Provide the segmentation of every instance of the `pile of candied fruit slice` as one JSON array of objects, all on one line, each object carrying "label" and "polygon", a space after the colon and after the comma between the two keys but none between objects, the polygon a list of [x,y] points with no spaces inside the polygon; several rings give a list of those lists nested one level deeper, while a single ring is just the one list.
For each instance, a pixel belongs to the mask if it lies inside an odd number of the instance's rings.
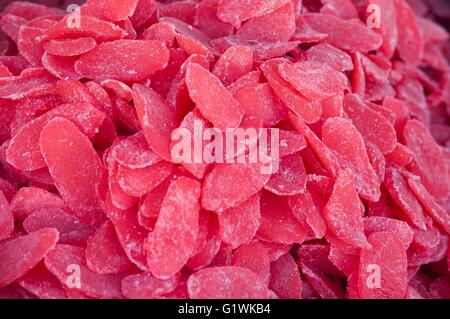
[{"label": "pile of candied fruit slice", "polygon": [[[450,43],[449,38],[450,2],[443,0],[122,0],[48,1],[2,1],[0,19],[0,298],[278,298],[282,299],[381,298],[450,298]],[[174,131],[192,133],[192,151],[198,151],[197,126],[219,134],[230,130],[254,128],[278,137],[277,145],[271,145],[270,167],[278,169],[264,171],[262,161],[250,162],[251,142],[222,158],[217,147],[213,161],[182,161],[174,157]]]}]

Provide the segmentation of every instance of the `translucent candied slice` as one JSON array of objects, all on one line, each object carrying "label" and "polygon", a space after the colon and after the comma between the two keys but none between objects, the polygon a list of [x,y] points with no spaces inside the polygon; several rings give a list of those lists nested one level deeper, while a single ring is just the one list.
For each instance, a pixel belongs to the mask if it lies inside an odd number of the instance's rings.
[{"label": "translucent candied slice", "polygon": [[114,22],[126,19],[126,18],[131,17],[136,9],[139,0],[111,0],[107,1],[99,0],[88,0],[85,4],[80,7],[80,14],[90,16],[96,17],[102,20],[110,21]]},{"label": "translucent candied slice", "polygon": [[103,214],[100,210],[99,198],[97,196],[97,188],[105,182],[106,176],[102,162],[87,137],[81,133],[79,129],[71,122],[63,118],[57,117],[49,122],[42,130],[39,143],[42,155],[48,167],[53,180],[62,198],[79,218],[83,223],[96,224]]},{"label": "translucent candied slice", "polygon": [[361,298],[376,299],[401,299],[405,297],[408,282],[407,275],[407,267],[408,263],[407,259],[405,246],[397,233],[386,231],[372,233],[368,239],[373,248],[361,250],[360,261],[358,275],[358,290]]},{"label": "translucent candied slice", "polygon": [[82,54],[91,50],[96,47],[97,44],[94,38],[88,37],[84,37],[76,39],[56,39],[52,40],[44,45],[44,48],[49,54],[61,56],[74,56]]},{"label": "translucent candied slice", "polygon": [[41,299],[66,299],[67,296],[60,283],[58,279],[49,272],[43,262],[41,262],[26,274],[20,278],[17,282],[20,286],[24,288]]},{"label": "translucent candied slice", "polygon": [[35,210],[38,210],[42,208],[59,209],[63,209],[66,207],[64,203],[61,198],[57,195],[40,188],[36,187],[24,187],[17,191],[17,192],[11,201],[11,209],[14,214],[16,220],[23,220]]},{"label": "translucent candied slice", "polygon": [[42,41],[44,44],[53,39],[87,37],[91,37],[100,42],[103,41],[110,41],[124,38],[126,35],[126,31],[114,24],[109,22],[85,15],[81,15],[78,20],[79,26],[75,25],[73,19],[75,18],[71,15],[68,15],[54,25],[45,30],[43,34]]},{"label": "translucent candied slice", "polygon": [[177,121],[175,112],[162,98],[158,93],[151,89],[139,84],[134,84],[133,89],[134,105],[146,140],[153,151],[165,159],[171,161],[170,149],[171,137],[172,132],[177,126]]},{"label": "translucent candied slice", "polygon": [[262,173],[263,165],[257,164],[244,164],[238,163],[223,164],[217,164],[205,178],[202,188],[202,205],[204,208],[212,211],[221,212],[229,208],[238,206],[244,202],[263,188],[270,178],[270,174]]},{"label": "translucent candied slice", "polygon": [[194,20],[194,26],[212,38],[217,38],[232,35],[234,30],[232,24],[224,22],[219,19],[217,13],[220,0],[204,0],[197,5],[197,9],[196,14]]},{"label": "translucent candied slice", "polygon": [[156,277],[160,279],[167,279],[179,272],[191,255],[195,247],[199,224],[199,213],[200,183],[189,178],[181,177],[173,182],[169,187],[161,206],[161,210],[155,225],[154,230],[150,235],[147,244],[147,260],[151,273]]},{"label": "translucent candied slice", "polygon": [[122,297],[121,286],[121,281],[124,276],[123,274],[98,274],[90,270],[86,265],[84,254],[85,248],[69,245],[58,244],[45,258],[45,264],[49,271],[58,278],[62,285],[68,288],[74,289],[89,296],[97,298],[117,299]]},{"label": "translucent candied slice", "polygon": [[213,74],[221,81],[224,86],[228,86],[237,80],[251,71],[253,66],[253,52],[249,48],[241,46],[234,46],[227,49],[219,58],[215,65],[213,70]]},{"label": "translucent candied slice", "polygon": [[384,154],[392,152],[397,144],[397,137],[393,125],[383,116],[369,108],[356,94],[347,94],[344,99],[344,110],[365,140],[372,143]]},{"label": "translucent candied slice", "polygon": [[95,134],[98,128],[104,120],[105,114],[88,104],[82,104],[76,103],[74,104],[63,104],[55,108],[30,122],[21,128],[12,139],[7,150],[6,155],[7,161],[12,165],[18,169],[25,170],[35,170],[39,168],[45,167],[45,163],[42,157],[39,147],[39,137],[44,126],[53,118],[58,117],[62,117],[70,120],[78,126],[87,137],[92,138]]},{"label": "translucent candied slice", "polygon": [[126,166],[119,165],[118,168],[116,178],[121,188],[130,195],[136,197],[140,197],[146,194],[156,187],[172,173],[173,169],[173,164],[168,162],[163,161],[154,165],[141,168],[132,169]]},{"label": "translucent candied slice", "polygon": [[269,292],[266,285],[262,281],[257,274],[246,268],[234,266],[226,266],[222,267],[212,267],[203,269],[190,276],[187,282],[189,297],[193,299],[232,299],[236,298],[241,299],[265,299],[269,297]]},{"label": "translucent candied slice", "polygon": [[239,102],[244,111],[246,116],[259,118],[261,121],[263,126],[271,126],[276,124],[282,120],[287,118],[286,110],[283,104],[267,83],[256,83],[247,85],[235,93],[234,96]]},{"label": "translucent candied slice", "polygon": [[121,210],[113,206],[111,202],[111,198],[107,198],[104,209],[105,213],[113,224],[119,241],[130,261],[143,271],[148,272],[149,270],[146,260],[146,256],[144,248],[144,242],[148,235],[148,231],[139,225],[136,212],[133,208],[125,210]]},{"label": "translucent candied slice", "polygon": [[344,74],[337,71],[327,64],[304,61],[293,64],[288,63],[280,64],[278,68],[280,74],[282,78],[293,86],[299,93],[312,100],[325,98],[341,94],[347,86],[348,81]]},{"label": "translucent candied slice", "polygon": [[114,226],[110,221],[106,221],[101,225],[89,239],[87,242],[85,254],[86,256],[86,263],[89,269],[99,274],[110,274],[119,273],[127,270],[133,267],[133,265],[129,260],[118,240]]},{"label": "translucent candied slice", "polygon": [[405,222],[400,220],[385,217],[377,216],[371,216],[373,217],[364,218],[364,231],[367,237],[373,233],[385,231],[392,232],[396,233],[399,237],[406,248],[408,248],[411,243],[413,239],[414,234],[411,227]]},{"label": "translucent candied slice", "polygon": [[280,159],[280,166],[277,172],[272,175],[269,181],[264,188],[269,191],[282,196],[294,195],[305,192],[306,187],[306,171],[303,162],[302,157],[300,153],[290,155],[286,156]]},{"label": "translucent candied slice", "polygon": [[331,15],[316,13],[309,13],[304,15],[307,23],[314,29],[323,33],[327,33],[328,37],[324,41],[344,50],[354,50],[364,52],[372,51],[378,49],[382,43],[382,37],[376,33],[371,29],[367,28],[366,25],[359,21],[343,20],[337,17]]},{"label": "translucent candied slice", "polygon": [[288,197],[288,202],[293,214],[300,223],[303,226],[307,229],[311,229],[312,233],[318,238],[323,238],[325,235],[327,227],[326,223],[322,215],[322,208],[315,202],[313,194],[307,189],[303,193]]},{"label": "translucent candied slice", "polygon": [[285,198],[274,195],[268,192],[263,192],[261,200],[261,224],[256,237],[269,241],[286,244],[301,243],[307,238],[307,230],[303,228],[293,215],[287,203]]},{"label": "translucent candied slice", "polygon": [[196,7],[199,3],[195,0],[185,0],[181,1],[164,4],[159,7],[159,13],[161,17],[173,17],[192,25],[193,24],[196,11]]},{"label": "translucent candied slice", "polygon": [[[203,143],[201,148],[196,147],[198,142],[196,140],[198,132],[203,132],[211,126],[196,109],[186,115],[177,130],[182,135],[178,136],[175,132],[172,136],[171,150],[172,160],[176,163],[180,163],[187,170],[196,177],[202,179],[209,164],[205,162],[202,155],[205,149]],[[187,141],[190,149],[185,154],[185,147]],[[183,145],[182,154],[179,153],[179,146]],[[191,134],[186,136],[182,132],[188,132]],[[181,141],[177,139],[181,137]],[[188,138],[188,141],[184,140]]]},{"label": "translucent candied slice", "polygon": [[414,12],[408,2],[399,0],[394,0],[395,10],[396,14],[395,17],[397,25],[398,35],[398,39],[397,48],[400,58],[407,63],[413,65],[418,65],[421,61],[424,50],[420,29]]},{"label": "translucent candied slice", "polygon": [[302,299],[302,282],[299,270],[297,265],[293,257],[288,253],[271,263],[270,270],[270,281],[269,288],[276,293],[277,297],[281,299]]},{"label": "translucent candied slice", "polygon": [[414,195],[409,188],[406,180],[397,169],[391,167],[386,169],[385,185],[394,201],[401,209],[402,214],[406,221],[411,224],[419,228],[424,230],[426,229],[424,212],[420,204]]},{"label": "translucent candied slice", "polygon": [[75,64],[75,70],[84,77],[95,79],[114,79],[124,81],[140,81],[144,80],[158,71],[167,67],[169,59],[169,51],[162,42],[153,40],[118,40],[98,45],[95,49],[81,55],[79,59]]},{"label": "translucent candied slice", "polygon": [[[3,260],[0,264],[0,287],[5,287],[24,275],[38,264],[48,253],[48,252],[54,248],[59,238],[58,230],[51,228],[45,228],[27,235],[18,237],[11,240],[0,243],[0,260]],[[25,254],[28,258],[23,258]]]},{"label": "translucent candied slice", "polygon": [[427,189],[438,201],[446,198],[450,192],[450,186],[448,174],[442,174],[442,172],[446,171],[446,165],[441,148],[434,139],[427,128],[423,124],[416,120],[409,120],[404,128],[403,134],[406,146],[411,150],[414,156],[413,162],[411,165],[411,171],[421,177],[422,182]]},{"label": "translucent candied slice", "polygon": [[330,118],[322,125],[322,137],[323,143],[333,150],[337,152],[342,159],[340,164],[345,168],[351,170],[355,177],[355,184],[359,194],[370,201],[377,201],[380,196],[380,182],[369,160],[367,150],[361,135],[354,125],[350,121],[343,118]]},{"label": "translucent candied slice", "polygon": [[160,297],[165,294],[168,294],[176,289],[180,282],[180,275],[176,275],[170,278],[165,280],[159,279],[153,276],[149,273],[141,273],[133,275],[126,277],[122,280],[122,289],[124,296],[130,299],[152,299]]},{"label": "translucent candied slice", "polygon": [[219,4],[217,11],[217,15],[222,21],[227,22],[231,24],[236,27],[240,27],[241,23],[251,18],[269,14],[289,2],[286,0],[254,0],[248,1],[244,3],[238,0],[221,0]]},{"label": "translucent candied slice", "polygon": [[347,170],[340,173],[336,180],[333,192],[324,209],[323,213],[328,226],[333,233],[336,234],[339,239],[351,245],[358,247],[370,247],[364,234],[364,230],[363,219],[361,213],[361,202],[356,191],[353,175],[350,171]]},{"label": "translucent candied slice", "polygon": [[261,220],[260,209],[260,197],[258,194],[252,196],[244,203],[234,208],[227,209],[219,215],[220,234],[223,242],[229,244],[231,247],[236,248],[242,244],[250,242],[256,233],[260,225]]},{"label": "translucent candied slice", "polygon": [[278,70],[281,65],[288,63],[286,59],[274,59],[263,63],[260,67],[269,84],[279,98],[283,101],[286,106],[307,123],[313,123],[320,119],[322,111],[321,104],[308,99],[293,89],[294,88],[281,77]]},{"label": "translucent candied slice", "polygon": [[292,3],[288,3],[272,12],[262,16],[255,17],[247,21],[236,33],[236,36],[258,42],[286,42],[290,40],[296,29],[295,18]]},{"label": "translucent candied slice", "polygon": [[222,130],[238,127],[243,118],[243,111],[239,103],[226,89],[217,77],[212,74],[207,70],[198,64],[194,63],[188,66],[186,73],[186,82],[190,96],[204,117],[208,120],[213,123],[214,126]]},{"label": "translucent candied slice", "polygon": [[8,238],[12,235],[14,228],[14,216],[11,209],[10,205],[8,201],[1,190],[0,191],[0,240],[3,240]]},{"label": "translucent candied slice", "polygon": [[262,281],[268,285],[270,277],[270,261],[269,256],[267,250],[265,246],[257,242],[253,242],[248,244],[243,244],[233,251],[231,262],[231,266],[237,266],[247,268],[258,274]]}]

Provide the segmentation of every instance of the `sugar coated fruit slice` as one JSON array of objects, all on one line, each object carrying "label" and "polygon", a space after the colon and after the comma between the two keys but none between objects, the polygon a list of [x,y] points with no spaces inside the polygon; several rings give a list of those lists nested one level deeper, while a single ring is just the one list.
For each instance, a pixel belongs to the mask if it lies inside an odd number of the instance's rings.
[{"label": "sugar coated fruit slice", "polygon": [[449,7],[448,0],[81,0],[73,1],[41,0],[27,1],[7,0],[0,3],[0,298],[79,299],[417,299],[449,298],[450,281],[450,126]]}]

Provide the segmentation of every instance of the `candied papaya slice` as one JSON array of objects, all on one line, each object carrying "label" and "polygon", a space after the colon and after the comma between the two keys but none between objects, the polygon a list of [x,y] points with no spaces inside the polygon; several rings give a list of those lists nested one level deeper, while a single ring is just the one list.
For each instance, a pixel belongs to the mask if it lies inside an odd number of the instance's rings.
[{"label": "candied papaya slice", "polygon": [[[24,236],[17,237],[8,241],[4,241],[0,243],[0,258],[2,261],[0,264],[0,287],[5,287],[24,275],[38,264],[55,246],[59,239],[59,234],[57,230],[53,228],[45,228]],[[26,253],[27,258],[23,258]],[[19,254],[16,252],[22,252]]]},{"label": "candied papaya slice", "polygon": [[342,160],[340,161],[341,165],[345,169],[349,169],[355,175],[355,184],[360,195],[370,201],[378,201],[380,194],[380,182],[369,160],[366,146],[362,137],[358,130],[350,121],[343,118],[330,118],[322,125],[322,137],[323,143],[336,152]]},{"label": "candied papaya slice", "polygon": [[262,170],[264,166],[260,164],[238,163],[231,164],[227,163],[216,164],[206,176],[202,186],[202,200],[201,198],[202,207],[208,210],[222,212],[229,208],[236,207],[243,203],[263,188],[270,178],[270,174],[265,174]]},{"label": "candied papaya slice", "polygon": [[186,74],[186,82],[191,99],[195,102],[197,107],[205,118],[211,122],[216,127],[222,130],[229,128],[234,128],[238,127],[242,120],[243,115],[243,111],[239,103],[227,90],[217,77],[198,64],[192,63],[187,67]]},{"label": "candied papaya slice", "polygon": [[360,261],[358,272],[358,291],[361,298],[372,299],[401,299],[405,297],[408,283],[407,274],[407,267],[408,263],[405,246],[397,233],[388,231],[381,231],[371,234],[368,238],[371,248],[366,248],[361,250]]},{"label": "candied papaya slice", "polygon": [[329,228],[338,238],[347,243],[356,247],[366,248],[370,246],[364,233],[364,226],[361,211],[361,204],[355,185],[353,175],[349,170],[347,170],[340,173],[337,178],[333,190],[333,192],[326,205],[323,212],[326,221]]},{"label": "candied papaya slice", "polygon": [[63,118],[57,117],[49,122],[42,130],[40,136],[39,143],[42,155],[48,167],[51,176],[62,198],[79,218],[82,222],[90,224],[96,224],[102,218],[103,214],[100,209],[100,203],[97,194],[97,187],[106,182],[106,176],[103,164],[87,137],[71,122]]},{"label": "candied papaya slice", "polygon": [[52,274],[58,278],[62,285],[68,288],[76,290],[81,293],[96,298],[118,299],[122,297],[121,284],[124,274],[98,274],[90,270],[87,266],[85,260],[85,248],[70,245],[58,244],[45,258],[45,265]]},{"label": "candied papaya slice", "polygon": [[138,118],[142,128],[144,136],[151,149],[157,154],[166,160],[171,161],[170,149],[171,137],[172,132],[177,126],[177,119],[175,111],[166,103],[158,93],[151,89],[139,84],[135,84],[133,87],[133,92],[134,104]]},{"label": "candied papaya slice", "polygon": [[414,157],[413,162],[411,165],[411,172],[421,177],[422,182],[428,191],[438,200],[443,200],[449,195],[450,191],[449,175],[441,173],[446,171],[446,165],[442,151],[437,143],[427,128],[423,124],[416,120],[409,120],[404,127],[403,134],[407,148],[412,151]]},{"label": "candied papaya slice", "polygon": [[75,65],[75,69],[81,76],[97,80],[112,79],[123,81],[133,81],[138,82],[144,80],[155,73],[167,67],[169,59],[169,51],[162,42],[153,40],[117,40],[112,42],[102,43],[92,50],[81,55]]},{"label": "candied papaya slice", "polygon": [[265,299],[269,297],[269,292],[265,283],[263,283],[259,276],[252,271],[246,268],[235,266],[224,266],[222,267],[215,267],[205,268],[191,275],[188,280],[187,284],[189,297],[193,299]]},{"label": "candied papaya slice", "polygon": [[178,273],[186,263],[195,248],[199,225],[199,213],[200,183],[192,179],[181,177],[170,184],[161,206],[161,210],[156,222],[153,232],[149,236],[146,246],[147,254],[147,261],[151,272],[156,278],[163,279],[167,279]]},{"label": "candied papaya slice", "polygon": [[260,196],[257,194],[249,198],[247,201],[236,207],[225,210],[218,217],[220,228],[220,233],[222,241],[230,245],[231,247],[236,248],[242,244],[249,243],[256,233],[260,225],[261,220],[260,209]]}]

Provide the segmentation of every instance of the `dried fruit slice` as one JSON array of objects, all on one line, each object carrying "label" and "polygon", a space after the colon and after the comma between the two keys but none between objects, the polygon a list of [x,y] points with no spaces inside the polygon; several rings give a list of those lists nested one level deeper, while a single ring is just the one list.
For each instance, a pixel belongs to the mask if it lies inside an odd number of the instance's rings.
[{"label": "dried fruit slice", "polygon": [[57,117],[49,122],[42,130],[39,142],[42,154],[47,165],[51,176],[62,198],[79,218],[83,223],[92,224],[96,224],[102,218],[103,214],[100,209],[99,199],[97,197],[97,188],[105,182],[105,171],[102,163],[87,137],[81,133],[77,127],[71,122],[65,119]]},{"label": "dried fruit slice", "polygon": [[64,104],[59,106],[30,122],[21,128],[13,138],[8,147],[6,154],[7,161],[16,168],[26,171],[34,170],[45,167],[45,163],[42,156],[39,147],[39,139],[42,129],[52,118],[59,117],[65,118],[73,122],[87,137],[92,138],[105,118],[105,114],[88,104]]},{"label": "dried fruit slice", "polygon": [[265,299],[269,297],[269,292],[265,285],[261,280],[257,274],[246,268],[233,266],[225,266],[223,267],[212,267],[203,269],[190,276],[187,283],[189,297],[193,299]]},{"label": "dried fruit slice", "polygon": [[270,260],[267,249],[265,246],[258,242],[253,242],[248,244],[243,244],[233,251],[231,262],[231,266],[237,266],[247,268],[258,274],[262,281],[268,284],[270,277]]},{"label": "dried fruit slice", "polygon": [[363,52],[368,52],[378,49],[382,43],[382,37],[359,21],[343,20],[337,17],[330,15],[315,13],[309,13],[304,15],[307,23],[315,30],[328,34],[328,37],[324,41],[343,50],[353,50]]},{"label": "dried fruit slice", "polygon": [[414,160],[411,166],[411,172],[421,177],[422,182],[429,192],[438,200],[442,200],[446,198],[450,192],[450,186],[448,174],[441,174],[446,171],[446,166],[441,149],[428,130],[423,124],[416,120],[409,120],[405,126],[403,133],[406,146],[414,153]]},{"label": "dried fruit slice", "polygon": [[[18,237],[14,239],[0,243],[0,260],[3,260],[0,264],[0,287],[5,287],[24,275],[30,270],[38,264],[38,262],[46,256],[50,250],[54,248],[59,238],[58,230],[51,228],[46,228],[24,236]],[[25,254],[28,258],[23,258]],[[21,254],[17,254],[17,252],[21,252]]]},{"label": "dried fruit slice", "polygon": [[222,212],[228,208],[237,207],[263,188],[270,178],[270,174],[265,174],[263,165],[257,164],[243,164],[239,163],[229,164],[217,164],[205,178],[202,188],[202,205],[205,209],[218,212]]},{"label": "dried fruit slice", "polygon": [[155,153],[149,148],[144,136],[141,131],[136,134],[124,139],[117,144],[113,149],[111,154],[114,158],[120,165],[125,166],[131,169],[136,169],[143,168],[159,163],[163,159]]},{"label": "dried fruit slice", "polygon": [[121,188],[128,194],[135,197],[140,197],[146,194],[156,187],[168,177],[173,172],[173,164],[168,162],[163,161],[151,166],[143,167],[145,168],[132,169],[126,166],[119,165],[118,168],[116,178]]},{"label": "dried fruit slice", "polygon": [[89,269],[99,274],[113,274],[121,272],[131,268],[133,265],[129,260],[118,240],[114,226],[110,221],[107,221],[101,225],[89,239],[87,242],[85,254],[86,256],[86,263]]},{"label": "dried fruit slice", "polygon": [[74,56],[82,54],[87,52],[95,48],[97,44],[94,38],[88,37],[73,39],[56,39],[52,40],[45,44],[44,49],[50,54],[60,56]]},{"label": "dried fruit slice", "polygon": [[142,81],[157,72],[167,67],[169,59],[169,51],[160,41],[150,40],[118,40],[98,45],[95,49],[81,55],[79,59],[75,64],[75,71],[84,77],[99,80],[110,79],[114,79],[122,81],[132,81],[137,82]]},{"label": "dried fruit slice", "polygon": [[238,101],[229,93],[217,77],[216,77],[207,70],[198,64],[192,63],[187,67],[186,74],[186,82],[190,96],[204,117],[212,123],[216,127],[222,130],[229,128],[235,128],[239,126],[243,116],[243,112]]},{"label": "dried fruit slice", "polygon": [[372,247],[371,249],[361,249],[360,262],[358,274],[358,291],[361,298],[376,299],[400,299],[405,297],[407,286],[407,260],[406,251],[401,239],[396,233],[392,232],[383,231],[371,234],[368,239]]},{"label": "dried fruit slice", "polygon": [[302,282],[298,268],[298,267],[293,257],[289,254],[285,254],[275,261],[272,262],[270,268],[270,281],[269,288],[276,293],[277,297],[281,299],[302,299]]},{"label": "dried fruit slice", "polygon": [[0,191],[0,240],[3,240],[8,238],[12,235],[14,228],[14,216],[11,209],[10,205],[8,201],[1,190]]},{"label": "dried fruit slice", "polygon": [[215,65],[212,73],[221,81],[224,86],[228,86],[237,80],[251,71],[253,66],[253,52],[249,48],[240,46],[234,46],[227,49],[219,58]]},{"label": "dried fruit slice", "polygon": [[295,17],[292,4],[288,3],[287,4],[268,14],[253,18],[248,21],[236,32],[236,36],[242,39],[246,39],[258,42],[274,43],[279,42],[286,42],[290,40],[296,29],[295,21]]},{"label": "dried fruit slice", "polygon": [[395,10],[396,14],[395,18],[397,23],[398,37],[397,49],[401,58],[408,64],[417,65],[420,63],[423,55],[423,44],[420,29],[414,12],[408,2],[399,0],[394,0]]},{"label": "dried fruit slice", "polygon": [[278,71],[281,66],[288,63],[286,59],[275,59],[264,62],[260,67],[269,84],[276,94],[290,110],[291,110],[299,117],[307,123],[313,123],[320,119],[322,111],[320,103],[314,102],[309,100],[299,93],[294,90],[280,75]]},{"label": "dried fruit slice", "polygon": [[370,201],[377,201],[380,197],[380,182],[369,160],[367,150],[361,135],[354,125],[348,120],[341,118],[330,118],[322,125],[322,137],[323,143],[333,150],[337,152],[341,158],[340,164],[345,169],[350,169],[355,177],[355,184],[360,195]]},{"label": "dried fruit slice", "polygon": [[[167,279],[179,272],[191,255],[195,247],[199,224],[198,222],[199,214],[200,183],[189,178],[181,177],[173,182],[169,187],[161,206],[161,210],[155,225],[154,230],[149,236],[147,243],[147,260],[151,273],[156,277],[160,279]],[[176,233],[176,237],[172,236]]]},{"label": "dried fruit slice", "polygon": [[11,201],[11,209],[14,215],[15,219],[22,221],[35,210],[38,210],[42,208],[57,209],[63,209],[66,207],[63,201],[59,196],[37,187],[25,187],[18,190]]},{"label": "dried fruit slice", "polygon": [[263,187],[267,190],[278,195],[283,196],[294,195],[305,192],[306,186],[306,171],[303,162],[302,157],[300,153],[289,155],[281,158],[280,162],[280,166],[277,172],[273,173],[268,183]]},{"label": "dried fruit slice", "polygon": [[241,23],[251,18],[269,14],[289,2],[286,0],[272,0],[268,1],[262,0],[254,0],[248,1],[244,3],[240,1],[234,0],[220,0],[217,11],[217,15],[222,21],[227,22],[238,28],[240,27]]},{"label": "dried fruit slice", "polygon": [[236,248],[242,244],[249,243],[256,233],[260,225],[261,216],[260,215],[260,195],[253,195],[244,203],[234,208],[227,209],[219,215],[220,235],[223,242],[229,244],[232,248]]},{"label": "dried fruit slice", "polygon": [[110,21],[114,22],[123,20],[133,15],[136,9],[139,0],[112,0],[106,1],[100,0],[88,0],[85,4],[81,6],[79,10],[80,14],[90,16],[96,17],[102,20]]},{"label": "dried fruit slice", "polygon": [[152,299],[160,297],[165,294],[167,294],[175,290],[180,282],[181,276],[176,275],[166,280],[157,279],[149,273],[139,273],[141,274],[132,275],[125,277],[122,281],[122,291],[125,297],[132,299]]},{"label": "dried fruit slice", "polygon": [[391,167],[386,169],[385,185],[388,190],[390,195],[397,205],[401,208],[401,212],[406,221],[412,225],[424,230],[426,229],[425,218],[423,210],[420,204],[414,195],[409,188],[406,180],[397,169]]},{"label": "dried fruit slice", "polygon": [[151,89],[139,84],[135,84],[133,87],[133,95],[136,111],[143,130],[144,137],[152,150],[166,160],[171,161],[170,149],[171,137],[172,131],[177,127],[177,123],[175,111],[166,104],[160,95]]},{"label": "dried fruit slice", "polygon": [[357,247],[365,248],[370,247],[364,234],[364,230],[363,219],[361,213],[361,203],[357,192],[356,191],[353,175],[349,170],[347,170],[340,173],[337,178],[334,187],[333,192],[326,205],[323,212],[325,219],[330,230],[337,235],[340,240]]},{"label": "dried fruit slice", "polygon": [[111,274],[107,275],[98,274],[90,270],[86,265],[84,254],[84,248],[75,246],[58,244],[45,258],[45,264],[49,271],[58,278],[62,285],[69,288],[74,289],[84,294],[97,298],[117,299],[122,297],[121,286],[121,281],[124,275]]},{"label": "dried fruit slice", "polygon": [[312,100],[330,97],[342,93],[347,86],[348,79],[341,73],[337,71],[329,65],[320,63],[304,61],[293,64],[286,63],[278,65],[279,73],[283,79],[289,83],[300,93],[307,98]]},{"label": "dried fruit slice", "polygon": [[369,108],[364,103],[356,94],[346,94],[344,100],[344,110],[365,140],[372,143],[384,154],[392,152],[397,144],[397,140],[396,133],[392,124],[383,116]]},{"label": "dried fruit slice", "polygon": [[146,261],[145,251],[143,245],[148,233],[143,227],[139,225],[136,212],[134,209],[120,210],[113,206],[111,202],[111,198],[107,197],[103,210],[107,216],[114,225],[117,237],[123,249],[127,255],[130,261],[143,271],[148,272],[149,270]]},{"label": "dried fruit slice", "polygon": [[[267,83],[252,83],[254,84],[243,85],[241,89],[237,90],[234,96],[241,106],[244,111],[245,116],[250,117],[255,117],[261,120],[261,124],[265,127],[274,125],[287,118],[285,107],[279,98],[275,94]],[[231,87],[227,88],[232,91]]]},{"label": "dried fruit slice", "polygon": [[258,230],[257,237],[267,241],[286,244],[301,243],[307,238],[307,231],[299,223],[292,213],[287,203],[285,198],[263,191],[261,199],[261,224]]}]

